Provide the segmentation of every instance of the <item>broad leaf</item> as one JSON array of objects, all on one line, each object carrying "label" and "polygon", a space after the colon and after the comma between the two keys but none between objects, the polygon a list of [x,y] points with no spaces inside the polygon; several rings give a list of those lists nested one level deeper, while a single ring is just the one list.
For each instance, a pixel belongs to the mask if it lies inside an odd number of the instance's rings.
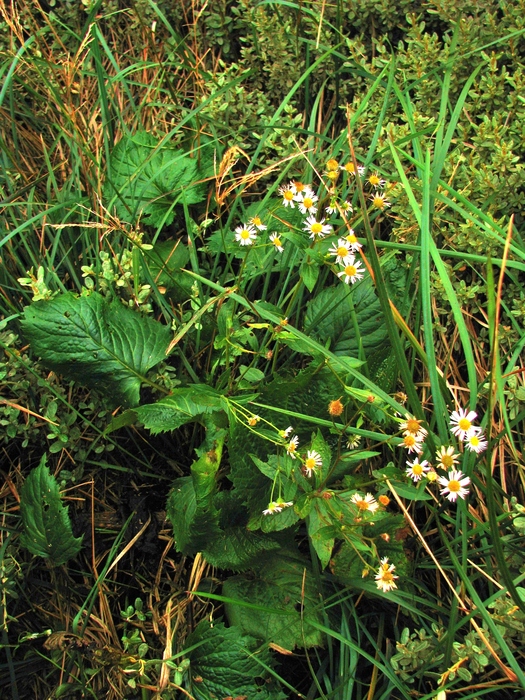
[{"label": "broad leaf", "polygon": [[44,454],[38,467],[32,470],[21,489],[20,498],[20,508],[23,530],[20,540],[22,545],[33,554],[50,559],[54,565],[60,565],[77,555],[81,548],[83,537],[74,538],[68,512],[68,508],[63,506],[56,479],[49,472]]},{"label": "broad leaf", "polygon": [[305,332],[312,334],[322,342],[331,341],[330,348],[334,354],[358,358],[365,357],[372,375],[389,353],[388,333],[385,326],[379,301],[375,293],[372,281],[368,278],[351,288],[342,284],[322,290],[308,305],[305,322]]},{"label": "broad leaf", "polygon": [[154,434],[171,431],[186,423],[193,421],[200,415],[213,413],[225,408],[221,395],[211,387],[204,384],[198,384],[174,389],[170,395],[152,404],[148,404],[138,407],[135,411],[140,422]]},{"label": "broad leaf", "polygon": [[334,547],[336,531],[333,525],[333,516],[327,503],[321,498],[315,498],[313,502],[307,521],[309,537],[322,565],[322,569],[326,567],[329,561]]},{"label": "broad leaf", "polygon": [[[234,627],[226,628],[224,624],[216,622],[212,625],[204,619],[186,639],[186,656],[190,661],[190,680],[189,689],[194,700],[213,700],[231,698],[249,698],[249,700],[284,700],[285,696],[274,683],[269,684],[266,680],[269,675],[267,668],[271,667],[272,659],[269,650],[261,647],[253,637],[246,636]],[[257,678],[266,681],[258,683]]]},{"label": "broad leaf", "polygon": [[47,367],[83,384],[102,392],[111,405],[137,406],[140,398],[140,387],[148,371],[163,359],[171,336],[169,329],[153,319],[141,315],[125,307],[118,301],[109,302],[98,293],[78,297],[72,293],[66,293],[51,300],[36,302],[25,308],[22,326],[34,352]]},{"label": "broad leaf", "polygon": [[[295,647],[309,647],[322,644],[322,635],[310,622],[322,623],[322,618],[319,608],[319,592],[308,562],[299,556],[289,556],[282,549],[279,554],[270,554],[262,556],[255,572],[249,575],[239,575],[227,579],[223,586],[223,594],[233,601],[226,604],[226,611],[230,624],[237,626],[245,633],[275,644],[292,651]],[[242,602],[258,607],[243,607]],[[304,610],[301,616],[301,608],[304,604]]]},{"label": "broad leaf", "polygon": [[175,214],[175,205],[180,202],[189,205],[204,201],[207,189],[203,181],[207,176],[212,175],[211,161],[207,155],[203,163],[198,161],[204,156],[192,158],[179,148],[172,148],[161,144],[155,137],[144,131],[140,131],[130,137],[125,135],[117,144],[111,153],[108,176],[104,191],[105,202],[108,206],[113,205],[119,218],[134,223],[140,218],[142,222],[153,226],[168,225],[173,221]]}]

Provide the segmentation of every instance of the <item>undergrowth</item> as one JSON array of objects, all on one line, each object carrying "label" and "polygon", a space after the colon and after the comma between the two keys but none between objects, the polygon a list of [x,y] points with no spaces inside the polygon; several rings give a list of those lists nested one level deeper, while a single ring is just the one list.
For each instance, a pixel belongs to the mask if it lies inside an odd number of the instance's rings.
[{"label": "undergrowth", "polygon": [[0,556],[2,692],[7,697],[210,698],[511,698],[524,691],[524,505],[522,455],[525,384],[523,377],[523,98],[523,3],[379,2],[152,2],[34,3],[24,0],[2,10],[0,114],[2,229],[0,246],[2,513]]}]

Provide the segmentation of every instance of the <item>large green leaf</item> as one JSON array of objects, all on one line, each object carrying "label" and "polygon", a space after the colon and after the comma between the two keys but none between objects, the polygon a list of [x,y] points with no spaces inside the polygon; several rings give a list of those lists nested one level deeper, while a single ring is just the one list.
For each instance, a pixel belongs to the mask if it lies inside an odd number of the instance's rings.
[{"label": "large green leaf", "polygon": [[[214,700],[230,698],[246,698],[250,700],[284,700],[285,696],[273,682],[269,685],[267,668],[271,667],[272,659],[268,648],[260,648],[259,643],[252,637],[246,636],[234,627],[226,628],[224,624],[216,622],[212,625],[204,619],[186,639],[187,657],[190,661],[190,679],[189,689],[194,700]],[[257,684],[257,679],[264,681]]]},{"label": "large green leaf", "polygon": [[32,470],[21,489],[20,498],[20,510],[23,527],[23,532],[20,539],[22,545],[28,549],[31,553],[45,558],[49,558],[54,565],[60,565],[77,555],[81,548],[83,537],[75,538],[73,534],[67,507],[63,507],[56,479],[50,474],[44,454],[38,467]]},{"label": "large green leaf", "polygon": [[40,356],[45,365],[71,379],[103,392],[109,403],[115,405],[137,406],[140,398],[140,387],[148,371],[163,359],[171,336],[169,329],[153,319],[141,315],[125,307],[118,301],[109,302],[98,293],[78,297],[72,293],[67,293],[48,301],[38,301],[25,308],[22,323],[23,330],[35,354]]},{"label": "large green leaf", "polygon": [[384,322],[380,305],[371,280],[367,278],[353,287],[341,284],[322,290],[308,305],[305,322],[305,333],[311,333],[322,341],[331,340],[330,349],[337,355],[343,355],[359,358],[362,352],[370,367],[372,358],[374,364],[378,364],[384,359],[388,335]]},{"label": "large green leaf", "polygon": [[[223,594],[232,601],[226,604],[226,611],[230,624],[237,626],[246,634],[275,643],[286,649],[292,650],[296,647],[309,647],[322,644],[322,635],[311,623],[323,623],[319,606],[319,592],[308,562],[298,555],[291,556],[283,550],[278,554],[271,553],[261,556],[256,572],[232,577],[226,580],[223,586]],[[241,605],[244,601],[248,606]]]},{"label": "large green leaf", "polygon": [[211,387],[204,384],[198,384],[185,387],[176,388],[170,395],[152,404],[147,404],[139,407],[135,411],[139,421],[154,434],[171,431],[186,423],[191,422],[201,415],[219,411],[226,407],[221,395]]},{"label": "large green leaf", "polygon": [[104,190],[105,205],[114,205],[118,218],[135,223],[140,217],[142,222],[153,226],[168,225],[173,221],[175,214],[175,204],[179,202],[189,205],[205,201],[207,188],[203,181],[205,177],[212,174],[211,162],[206,150],[206,156],[201,152],[199,157],[192,158],[181,149],[162,145],[158,139],[143,130],[131,136],[124,136],[114,148],[110,157],[108,177]]}]

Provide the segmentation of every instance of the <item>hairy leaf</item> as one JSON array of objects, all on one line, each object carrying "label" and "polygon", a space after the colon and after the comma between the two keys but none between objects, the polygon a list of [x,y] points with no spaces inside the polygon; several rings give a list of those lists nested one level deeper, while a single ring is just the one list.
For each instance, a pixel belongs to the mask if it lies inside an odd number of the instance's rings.
[{"label": "hairy leaf", "polygon": [[[234,600],[258,606],[256,609],[231,602],[226,603],[226,611],[230,624],[237,626],[245,633],[291,650],[297,647],[309,647],[322,644],[322,635],[309,621],[322,623],[322,617],[318,607],[319,599],[319,592],[308,562],[298,555],[287,555],[283,549],[279,555],[273,554],[263,555],[255,572],[249,575],[237,575],[226,580],[223,587],[224,595]],[[304,609],[301,616],[301,608],[304,604]]]},{"label": "hairy leaf", "polygon": [[154,403],[141,406],[135,410],[139,421],[154,434],[171,431],[203,414],[209,414],[222,410],[224,406],[220,394],[211,387],[204,384],[198,384],[174,389],[170,395]]},{"label": "hairy leaf", "polygon": [[163,145],[152,135],[144,131],[140,131],[132,136],[125,136],[117,144],[111,153],[108,176],[104,191],[104,197],[107,205],[113,204],[118,217],[125,221],[136,222],[140,217],[142,222],[153,226],[168,225],[174,220],[176,203],[183,202],[188,205],[200,203],[206,198],[205,177],[212,174],[211,162],[208,155],[201,164],[198,158],[189,157],[183,150]]},{"label": "hairy leaf", "polygon": [[34,352],[41,357],[45,365],[71,379],[101,391],[111,405],[137,406],[140,398],[140,387],[148,371],[163,359],[170,339],[169,329],[153,319],[140,315],[125,307],[118,301],[109,302],[98,293],[78,297],[72,293],[67,293],[48,301],[38,301],[25,308],[22,326]]},{"label": "hairy leaf", "polygon": [[71,558],[77,555],[81,548],[83,537],[75,538],[73,534],[67,507],[63,507],[56,479],[50,474],[44,454],[38,467],[32,470],[21,489],[20,498],[20,509],[23,527],[23,532],[21,536],[21,544],[33,554],[50,559],[54,565],[60,565],[65,563]]},{"label": "hairy leaf", "polygon": [[333,516],[327,503],[323,499],[315,498],[313,502],[307,521],[309,537],[322,565],[322,569],[326,567],[329,561],[334,547],[336,530],[333,525]]},{"label": "hairy leaf", "polygon": [[203,620],[186,639],[187,657],[190,661],[190,693],[197,700],[215,700],[225,698],[244,697],[250,700],[284,700],[284,696],[276,685],[266,682],[258,684],[255,679],[265,679],[269,676],[267,669],[273,663],[268,648],[261,648],[258,642],[252,637],[246,636],[234,627],[226,628],[223,623],[215,622],[212,627],[207,620]]},{"label": "hairy leaf", "polygon": [[378,346],[384,343],[388,336],[379,301],[375,293],[372,281],[368,278],[351,288],[342,284],[325,289],[316,296],[308,305],[305,323],[305,332],[317,335],[322,341],[331,340],[331,350],[336,354],[359,357],[360,345],[367,357],[369,352],[375,352]]}]

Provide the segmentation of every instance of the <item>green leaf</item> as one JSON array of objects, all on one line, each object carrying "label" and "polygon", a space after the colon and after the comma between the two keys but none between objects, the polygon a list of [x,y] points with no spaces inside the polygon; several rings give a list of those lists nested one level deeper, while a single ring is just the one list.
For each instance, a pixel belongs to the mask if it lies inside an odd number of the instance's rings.
[{"label": "green leaf", "polygon": [[75,538],[73,534],[67,507],[62,506],[57,480],[49,473],[44,454],[38,467],[32,470],[21,489],[20,498],[20,510],[23,527],[23,532],[20,539],[22,545],[33,554],[50,559],[54,565],[60,565],[77,555],[81,548],[83,537]]},{"label": "green leaf", "polygon": [[[151,251],[145,251],[144,255],[146,259],[150,273],[158,286],[166,286],[168,289],[181,286],[180,278],[180,271],[188,262],[190,258],[187,246],[182,244],[182,239],[178,238],[177,241],[164,241],[156,244]],[[189,276],[183,274],[184,283],[183,290],[185,292],[190,289],[193,281]]]},{"label": "green leaf", "polygon": [[169,329],[153,319],[141,315],[127,308],[119,301],[109,302],[98,293],[79,297],[70,292],[48,301],[38,301],[25,308],[22,328],[35,354],[39,356],[47,367],[102,393],[111,405],[137,406],[140,398],[140,387],[148,371],[163,359],[171,336]]},{"label": "green leaf", "polygon": [[303,282],[307,289],[312,293],[318,278],[320,269],[318,263],[312,258],[306,255],[300,267],[300,275]]},{"label": "green leaf", "polygon": [[[286,649],[292,650],[296,647],[309,647],[322,644],[322,635],[311,623],[322,623],[322,617],[318,608],[319,592],[308,561],[299,555],[288,555],[282,549],[279,555],[273,554],[263,555],[255,572],[245,575],[234,576],[226,580],[223,586],[223,594],[232,600],[224,605],[230,624],[238,627],[243,633],[277,644]],[[244,607],[243,602],[253,607]],[[303,615],[300,608],[304,603]]]},{"label": "green leaf", "polygon": [[330,512],[328,504],[323,499],[317,498],[313,500],[307,523],[309,537],[320,561],[323,569],[326,567],[330,560],[332,552],[334,547],[336,531],[333,525],[333,517]]},{"label": "green leaf", "polygon": [[162,145],[160,141],[146,131],[140,131],[132,136],[125,136],[117,144],[111,153],[107,181],[104,188],[104,199],[107,206],[113,205],[117,215],[120,219],[134,223],[140,218],[141,222],[154,226],[167,225],[171,224],[175,215],[175,204],[184,202],[187,206],[205,201],[207,188],[203,182],[205,177],[212,174],[212,167],[208,157],[204,158],[204,163],[200,164],[198,158],[191,158],[183,150]]},{"label": "green leaf", "polygon": [[175,546],[177,551],[189,556],[193,556],[202,551],[217,537],[221,534],[218,524],[219,514],[211,503],[198,503],[192,477],[183,477],[176,480],[168,498],[166,509],[168,518],[173,528]]},{"label": "green leaf", "polygon": [[202,620],[196,628],[186,639],[186,656],[190,661],[190,691],[195,700],[215,700],[230,697],[245,697],[251,700],[284,700],[285,696],[279,690],[274,683],[262,682],[257,684],[256,679],[266,680],[269,675],[267,670],[272,664],[271,654],[267,648],[262,648],[254,638],[244,635],[235,627],[226,628],[224,624],[216,621],[212,627],[207,620]]},{"label": "green leaf", "polygon": [[196,384],[189,386],[174,389],[170,395],[152,404],[148,404],[138,407],[135,412],[139,421],[155,435],[162,432],[169,432],[191,421],[204,414],[210,414],[224,409],[222,396],[211,387],[203,384]]},{"label": "green leaf", "polygon": [[324,289],[312,300],[308,303],[305,321],[305,333],[311,334],[322,342],[331,341],[330,348],[333,354],[358,358],[364,357],[372,374],[378,369],[390,352],[387,329],[383,319],[380,303],[375,293],[372,281],[368,278],[351,288],[343,284]]}]

